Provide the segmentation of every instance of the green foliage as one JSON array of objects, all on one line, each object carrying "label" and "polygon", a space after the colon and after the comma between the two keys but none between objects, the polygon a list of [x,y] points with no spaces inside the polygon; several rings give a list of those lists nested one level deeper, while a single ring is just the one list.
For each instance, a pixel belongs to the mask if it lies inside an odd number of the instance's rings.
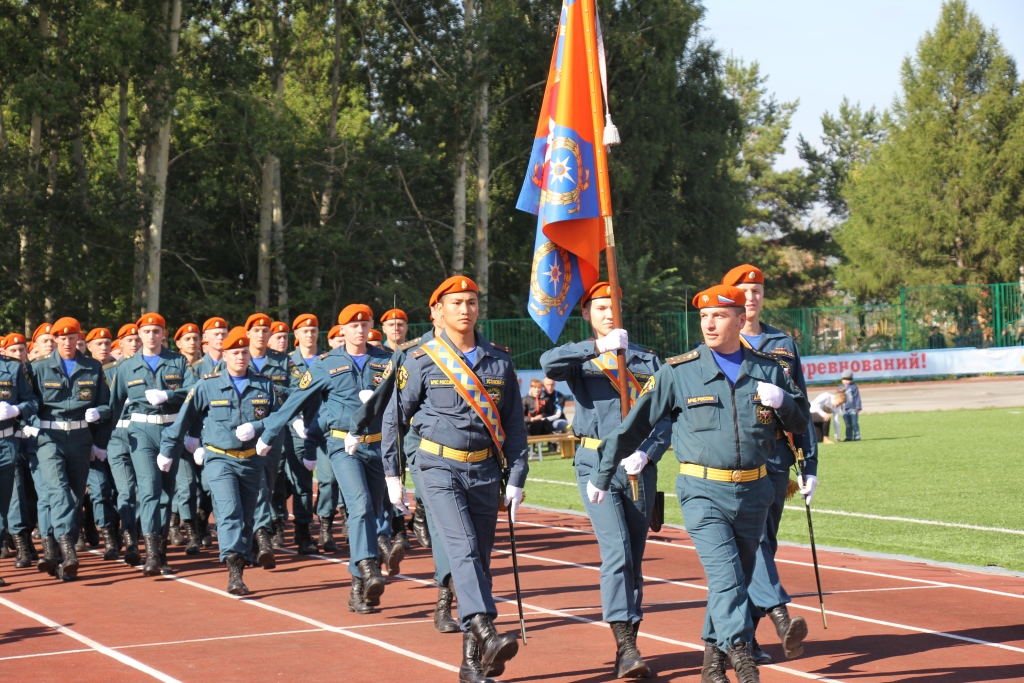
[{"label": "green foliage", "polygon": [[907,58],[902,66],[901,91],[885,130],[885,141],[875,146],[865,163],[853,165],[842,193],[849,208],[849,218],[837,235],[847,262],[838,270],[840,285],[863,300],[893,299],[901,286],[994,282],[1015,279],[1018,267],[1024,260],[1024,215],[1022,208],[1024,129],[1023,102],[1016,66],[1000,44],[994,30],[985,28],[962,0],[944,2],[936,28],[924,35],[913,58]]}]

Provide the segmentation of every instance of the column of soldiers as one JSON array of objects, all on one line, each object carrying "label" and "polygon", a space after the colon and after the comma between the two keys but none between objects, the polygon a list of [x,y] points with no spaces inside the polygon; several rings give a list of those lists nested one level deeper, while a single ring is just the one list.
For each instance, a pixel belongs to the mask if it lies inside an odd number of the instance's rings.
[{"label": "column of soldiers", "polygon": [[[438,591],[433,623],[439,633],[463,633],[463,659],[458,678],[465,683],[488,683],[519,651],[515,634],[498,634],[490,562],[501,507],[515,520],[528,474],[526,433],[510,351],[477,333],[478,291],[472,279],[456,275],[439,285],[428,303],[434,330],[407,342],[408,315],[396,308],[381,315],[383,334],[373,329],[374,313],[364,303],[346,306],[327,335],[330,351],[318,349],[319,321],[312,313],[297,316],[291,326],[256,312],[237,328],[218,317],[177,327],[170,351],[165,318],[153,311],[112,333],[104,327],[84,333],[74,318],[38,326],[29,340],[17,333],[0,338],[0,511],[16,552],[15,567],[36,567],[66,582],[77,578],[85,518],[99,530],[106,560],[122,558],[148,576],[172,575],[166,547],[185,544],[187,556],[211,547],[213,514],[220,559],[228,568],[228,593],[246,596],[245,567],[274,568],[290,507],[298,553],[337,552],[335,530],[348,539],[351,612],[374,614],[408,550],[407,527],[432,554]],[[798,451],[807,466],[796,486],[809,501],[817,485],[815,440],[805,437],[810,415],[799,357],[792,338],[760,321],[765,279],[759,268],[743,264],[694,298],[705,341],[700,347],[665,361],[637,346],[613,323],[610,284],[599,282],[584,297],[582,311],[593,337],[548,350],[540,360],[547,377],[568,383],[576,405],[572,429],[580,441],[574,464],[580,497],[595,530],[602,559],[600,584],[603,616],[615,639],[614,673],[621,679],[653,676],[637,645],[643,613],[642,561],[657,488],[657,468],[670,445],[679,464],[675,492],[709,584],[702,683],[725,683],[729,663],[742,683],[758,681],[757,665],[772,661],[756,642],[757,621],[770,617],[788,659],[802,654],[808,624],[790,615],[774,558],[791,469]],[[629,413],[624,419],[617,382],[626,373]],[[407,472],[416,486],[416,505],[410,512],[405,489]],[[319,517],[319,539],[310,532],[314,517]],[[42,555],[34,548],[33,528],[42,542]]]}]

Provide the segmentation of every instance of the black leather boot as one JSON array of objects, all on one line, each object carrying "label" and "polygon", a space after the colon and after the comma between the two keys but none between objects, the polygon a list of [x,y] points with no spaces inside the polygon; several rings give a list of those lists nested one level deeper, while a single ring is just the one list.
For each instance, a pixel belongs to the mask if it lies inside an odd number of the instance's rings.
[{"label": "black leather boot", "polygon": [[179,513],[172,513],[170,520],[168,539],[170,544],[174,546],[180,546],[185,545],[186,539],[182,534],[180,529],[181,523],[181,519]]},{"label": "black leather boot", "polygon": [[27,529],[13,536],[13,541],[15,545],[16,551],[14,566],[19,569],[28,568],[32,566],[31,554],[29,548],[32,543],[30,533]]},{"label": "black leather boot", "polygon": [[255,540],[257,547],[257,553],[256,562],[264,569],[273,569],[277,566],[273,551],[270,531],[264,527],[256,530],[255,535]]},{"label": "black leather boot", "polygon": [[144,540],[146,557],[142,572],[144,576],[156,576],[160,575],[161,562],[159,549],[161,540],[159,534],[152,533],[145,535]]},{"label": "black leather boot", "polygon": [[318,553],[318,548],[311,535],[308,523],[300,523],[296,522],[294,526],[295,528],[295,540],[298,554],[305,555],[314,555]]},{"label": "black leather boot", "polygon": [[112,524],[100,529],[104,545],[103,559],[110,561],[119,559],[118,545],[115,533],[115,528]]},{"label": "black leather boot", "polygon": [[360,570],[366,604],[374,608],[380,604],[380,596],[384,593],[385,583],[384,579],[381,574],[377,558],[366,558],[358,562],[356,567]]},{"label": "black leather boot", "polygon": [[160,537],[159,556],[160,564],[159,573],[164,576],[171,576],[175,573],[168,563],[167,559],[168,537]]},{"label": "black leather boot", "polygon": [[243,581],[243,572],[245,564],[245,559],[240,553],[231,553],[225,559],[229,572],[229,580],[227,588],[227,592],[232,595],[242,596],[250,594],[249,590]]},{"label": "black leather boot", "polygon": [[284,520],[280,519],[274,519],[272,522],[272,536],[271,541],[273,549],[282,549],[285,547]]},{"label": "black leather boot", "polygon": [[499,635],[496,630],[490,617],[485,614],[477,614],[472,616],[470,623],[471,631],[479,643],[483,670],[486,676],[498,676],[504,672],[505,663],[513,658],[518,652],[518,642],[514,634]]},{"label": "black leather boot", "polygon": [[364,591],[364,583],[362,578],[352,577],[352,584],[348,607],[349,611],[361,614],[369,614],[375,611],[373,607],[366,602]]},{"label": "black leather boot", "polygon": [[320,517],[319,539],[320,543],[323,548],[323,553],[335,553],[338,547],[333,534],[333,517]]},{"label": "black leather boot", "polygon": [[392,544],[389,538],[383,534],[377,536],[379,554],[381,565],[387,567],[389,577],[397,576],[400,570],[400,564],[405,555],[405,548],[399,543]]},{"label": "black leather boot", "polygon": [[725,671],[727,658],[724,652],[715,646],[709,643],[705,643],[703,666],[701,674],[701,683],[730,683]]},{"label": "black leather boot", "polygon": [[83,526],[84,538],[89,547],[98,547],[100,543],[100,535],[96,525],[91,498],[91,494],[87,493],[83,499],[84,511],[83,518],[84,522]]},{"label": "black leather boot", "polygon": [[436,630],[441,633],[454,633],[460,630],[459,624],[453,618],[451,613],[452,603],[455,596],[452,587],[451,577],[449,575],[443,584],[438,587],[438,596],[434,612],[434,625]]},{"label": "black leather boot", "polygon": [[429,549],[432,543],[426,518],[426,512],[424,504],[421,500],[417,499],[412,518],[412,528],[420,545],[425,548]]},{"label": "black leather boot", "polygon": [[762,650],[755,637],[751,644],[751,655],[754,662],[759,666],[769,664],[773,661],[770,655]]},{"label": "black leather boot", "polygon": [[56,540],[52,534],[48,534],[42,538],[43,552],[43,556],[37,561],[37,569],[41,572],[49,573],[51,576],[55,575],[57,566],[61,561],[61,553]]},{"label": "black leather boot", "polygon": [[198,525],[195,520],[190,519],[183,522],[186,530],[187,540],[187,544],[185,550],[185,555],[195,555],[199,554],[201,548],[200,543],[200,539]]},{"label": "black leather boot", "polygon": [[62,580],[69,581],[76,579],[79,567],[79,563],[72,534],[65,534],[59,538],[59,547],[64,561],[56,566],[56,576]]},{"label": "black leather boot", "polygon": [[201,508],[197,509],[198,525],[200,544],[202,548],[208,548],[212,547],[212,535],[210,534],[209,523],[209,511]]},{"label": "black leather boot", "polygon": [[759,673],[750,653],[750,643],[739,643],[729,646],[728,655],[733,668],[736,673],[737,677],[739,683],[760,683]]},{"label": "black leather boot", "polygon": [[138,549],[135,537],[131,531],[127,528],[122,530],[122,537],[124,545],[124,561],[130,566],[137,566],[142,563],[142,559]]},{"label": "black leather boot", "polygon": [[402,546],[403,554],[409,551],[411,547],[404,524],[394,532],[391,539],[393,546]]},{"label": "black leather boot", "polygon": [[617,649],[615,662],[616,678],[644,678],[649,677],[651,673],[648,666],[641,656],[636,645],[633,625],[628,622],[610,622],[609,624],[615,637]]},{"label": "black leather boot", "polygon": [[787,607],[783,604],[769,610],[768,615],[774,624],[783,647],[784,653],[787,659],[791,659],[801,656],[804,652],[803,641],[808,633],[808,627],[806,621],[800,616],[790,618]]},{"label": "black leather boot", "polygon": [[463,660],[459,672],[459,679],[460,683],[496,683],[493,678],[488,678],[484,673],[481,661],[480,646],[476,638],[472,633],[467,632],[463,634]]}]

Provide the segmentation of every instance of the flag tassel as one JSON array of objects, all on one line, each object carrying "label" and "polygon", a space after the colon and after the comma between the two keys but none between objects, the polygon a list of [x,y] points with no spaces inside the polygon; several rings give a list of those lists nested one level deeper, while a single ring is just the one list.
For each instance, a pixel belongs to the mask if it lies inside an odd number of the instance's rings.
[{"label": "flag tassel", "polygon": [[613,124],[610,113],[605,115],[605,123],[603,135],[603,144],[607,147],[617,145],[621,142],[619,133],[617,127]]}]

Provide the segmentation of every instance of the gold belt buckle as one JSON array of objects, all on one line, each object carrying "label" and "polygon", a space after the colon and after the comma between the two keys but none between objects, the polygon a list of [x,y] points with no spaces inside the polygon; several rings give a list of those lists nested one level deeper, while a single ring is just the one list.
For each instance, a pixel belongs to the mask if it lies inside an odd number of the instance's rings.
[{"label": "gold belt buckle", "polygon": [[740,483],[742,480],[742,470],[733,470],[731,477],[734,483]]}]

